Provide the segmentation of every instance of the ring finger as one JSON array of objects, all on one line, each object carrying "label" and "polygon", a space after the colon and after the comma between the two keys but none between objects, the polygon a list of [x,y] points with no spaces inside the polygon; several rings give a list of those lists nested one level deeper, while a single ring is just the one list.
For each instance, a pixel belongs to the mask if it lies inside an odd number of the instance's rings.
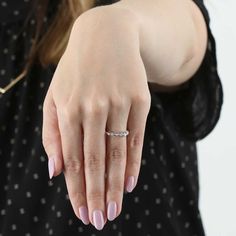
[{"label": "ring finger", "polygon": [[[126,137],[122,136],[123,137],[117,136],[107,136],[106,141],[106,165],[107,169],[106,192],[107,215],[107,219],[111,221],[115,219],[120,213],[122,208],[122,204],[124,189],[124,182],[126,162],[127,155],[126,152]],[[107,124],[107,131],[122,131],[126,130],[129,111],[129,106],[123,106],[123,107],[115,105],[111,107],[110,113],[108,117]]]}]

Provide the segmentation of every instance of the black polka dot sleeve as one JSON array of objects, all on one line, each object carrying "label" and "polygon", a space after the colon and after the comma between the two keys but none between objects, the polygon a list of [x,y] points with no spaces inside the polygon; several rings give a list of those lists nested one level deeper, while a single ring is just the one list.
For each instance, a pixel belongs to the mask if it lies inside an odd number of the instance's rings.
[{"label": "black polka dot sleeve", "polygon": [[186,84],[185,88],[178,91],[169,93],[162,93],[150,90],[153,102],[160,110],[163,119],[169,119],[178,132],[189,140],[196,141],[204,138],[214,129],[219,119],[223,102],[223,90],[220,78],[219,77],[217,69],[216,46],[215,40],[210,27],[210,19],[209,14],[202,0],[194,0],[194,1],[202,12],[207,25],[208,37],[208,42],[206,52],[203,60],[197,71]]}]

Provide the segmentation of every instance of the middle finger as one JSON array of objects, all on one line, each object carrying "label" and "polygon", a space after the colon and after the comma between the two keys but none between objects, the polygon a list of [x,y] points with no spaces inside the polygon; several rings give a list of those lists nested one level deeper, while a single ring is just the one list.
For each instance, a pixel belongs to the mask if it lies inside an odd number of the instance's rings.
[{"label": "middle finger", "polygon": [[87,201],[89,212],[89,216],[90,220],[97,230],[101,230],[104,225],[106,220],[105,209],[105,137],[104,133],[106,120],[107,115],[102,108],[97,107],[87,107],[87,109],[84,113],[83,131],[84,135],[84,166],[86,185],[86,189]]}]

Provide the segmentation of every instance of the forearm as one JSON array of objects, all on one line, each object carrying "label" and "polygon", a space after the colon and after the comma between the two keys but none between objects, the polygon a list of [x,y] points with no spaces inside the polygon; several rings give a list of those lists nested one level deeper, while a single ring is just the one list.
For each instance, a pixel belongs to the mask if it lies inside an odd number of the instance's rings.
[{"label": "forearm", "polygon": [[121,48],[120,52],[129,50],[136,50],[141,55],[145,68],[147,76],[147,80],[165,91],[165,87],[169,91],[187,81],[195,73],[201,62],[205,53],[207,36],[205,23],[200,11],[194,3],[190,0],[130,0],[123,0],[111,5],[94,8],[86,12],[78,18],[80,32],[83,27],[85,31],[95,31],[94,34],[100,36],[95,40],[99,40],[96,44],[107,48],[107,52],[114,52],[108,46]]},{"label": "forearm", "polygon": [[207,35],[205,23],[200,11],[192,0],[137,0],[123,0],[113,5],[115,5],[129,9],[137,15],[140,25],[140,50],[143,61],[144,62],[149,82],[156,83],[165,86],[172,86],[181,84],[187,81],[195,73],[203,58],[206,47]]}]

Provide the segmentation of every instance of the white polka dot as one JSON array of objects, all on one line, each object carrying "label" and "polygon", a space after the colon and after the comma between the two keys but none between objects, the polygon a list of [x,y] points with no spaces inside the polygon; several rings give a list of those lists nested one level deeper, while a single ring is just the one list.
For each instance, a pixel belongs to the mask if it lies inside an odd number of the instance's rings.
[{"label": "white polka dot", "polygon": [[160,204],[161,203],[161,199],[160,198],[156,198],[155,201],[156,204]]},{"label": "white polka dot", "polygon": [[150,152],[151,154],[155,154],[155,149],[154,148],[150,148]]},{"label": "white polka dot", "polygon": [[128,220],[130,219],[130,215],[128,214],[129,213],[125,214],[125,219]]},{"label": "white polka dot", "polygon": [[180,186],[179,189],[180,192],[183,192],[184,190],[184,186]]},{"label": "white polka dot", "polygon": [[134,202],[137,203],[139,202],[139,197],[135,196],[137,197],[134,197]]},{"label": "white polka dot", "polygon": [[173,154],[175,153],[175,149],[174,148],[170,148],[170,153]]},{"label": "white polka dot", "polygon": [[150,215],[150,213],[149,209],[145,209],[145,215]]},{"label": "white polka dot", "polygon": [[22,168],[23,167],[23,163],[21,162],[19,162],[18,165],[19,168]]},{"label": "white polka dot", "polygon": [[19,189],[19,185],[18,184],[14,184],[14,188],[15,190]]},{"label": "white polka dot", "polygon": [[144,159],[142,159],[141,162],[142,165],[146,165],[146,160]]},{"label": "white polka dot", "polygon": [[183,161],[181,164],[181,168],[185,168],[186,166],[186,165]]},{"label": "white polka dot", "polygon": [[72,225],[73,224],[73,220],[71,219],[68,220],[68,225]]},{"label": "white polka dot", "polygon": [[20,214],[25,214],[25,212],[24,208],[20,208],[20,210],[19,208]]},{"label": "white polka dot", "polygon": [[158,174],[156,173],[154,173],[153,176],[154,179],[158,179]]},{"label": "white polka dot", "polygon": [[2,215],[6,215],[6,210],[5,209],[1,209],[0,214]]},{"label": "white polka dot", "polygon": [[142,223],[141,222],[137,222],[136,226],[137,226],[138,229],[142,228]]},{"label": "white polka dot", "polygon": [[148,190],[148,185],[146,183],[143,187],[144,190]]},{"label": "white polka dot", "polygon": [[182,148],[185,144],[184,141],[180,141],[180,145]]},{"label": "white polka dot", "polygon": [[184,227],[187,228],[189,228],[190,224],[189,222],[185,222],[185,223]]},{"label": "white polka dot", "polygon": [[12,200],[11,199],[7,199],[7,205],[12,205]]},{"label": "white polka dot", "polygon": [[60,211],[57,211],[56,215],[58,219],[59,218],[62,216],[62,215]]},{"label": "white polka dot", "polygon": [[162,227],[161,223],[157,223],[156,226],[157,229],[161,229]]},{"label": "white polka dot", "polygon": [[164,187],[162,190],[162,193],[165,194],[167,193],[167,188]]},{"label": "white polka dot", "polygon": [[161,133],[159,136],[160,141],[161,140],[164,140],[164,134]]},{"label": "white polka dot", "polygon": [[177,210],[177,214],[179,217],[182,213],[181,210]]},{"label": "white polka dot", "polygon": [[46,199],[45,198],[41,198],[40,200],[41,204],[46,204]]},{"label": "white polka dot", "polygon": [[2,7],[6,7],[7,6],[7,2],[6,1],[2,1],[1,4]]},{"label": "white polka dot", "polygon": [[174,178],[174,173],[172,172],[170,172],[169,175],[170,178]]},{"label": "white polka dot", "polygon": [[171,218],[171,214],[172,213],[168,212],[166,214],[168,218]]},{"label": "white polka dot", "polygon": [[33,179],[37,180],[38,178],[39,180],[39,175],[36,173],[33,174]]},{"label": "white polka dot", "polygon": [[12,13],[16,16],[19,15],[19,11],[17,10],[16,10]]}]

